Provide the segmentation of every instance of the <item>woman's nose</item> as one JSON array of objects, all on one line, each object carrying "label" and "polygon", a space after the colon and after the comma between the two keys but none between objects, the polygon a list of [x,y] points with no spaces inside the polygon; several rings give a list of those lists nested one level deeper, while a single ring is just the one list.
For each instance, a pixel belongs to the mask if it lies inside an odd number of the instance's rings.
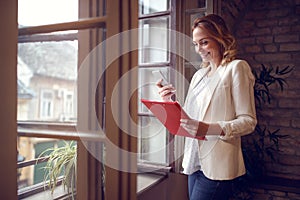
[{"label": "woman's nose", "polygon": [[195,45],[195,49],[196,53],[200,53],[203,49],[202,49],[201,45],[197,44],[199,45]]}]

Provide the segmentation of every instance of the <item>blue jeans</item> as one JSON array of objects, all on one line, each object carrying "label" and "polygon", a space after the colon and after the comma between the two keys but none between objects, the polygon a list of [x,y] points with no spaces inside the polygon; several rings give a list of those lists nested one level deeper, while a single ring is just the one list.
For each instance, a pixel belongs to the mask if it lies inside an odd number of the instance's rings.
[{"label": "blue jeans", "polygon": [[202,171],[197,171],[192,174],[188,176],[188,181],[189,199],[192,200],[228,200],[232,192],[232,190],[233,180],[228,180],[222,181],[207,179],[209,178],[205,177]]}]

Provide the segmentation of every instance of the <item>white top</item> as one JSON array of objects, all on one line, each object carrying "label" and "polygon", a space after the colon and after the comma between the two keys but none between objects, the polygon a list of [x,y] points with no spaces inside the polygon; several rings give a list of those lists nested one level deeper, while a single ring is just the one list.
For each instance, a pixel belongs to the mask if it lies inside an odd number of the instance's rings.
[{"label": "white top", "polygon": [[191,138],[186,138],[185,145],[185,151],[182,165],[184,169],[184,174],[191,174],[196,171],[201,169],[208,178],[215,180],[229,180],[245,174],[245,168],[241,148],[241,136],[252,132],[257,124],[254,99],[254,92],[253,88],[255,79],[247,62],[242,60],[234,60],[227,65],[218,67],[216,71],[212,77],[207,78],[207,74],[210,69],[204,68],[197,71],[193,76],[185,103],[184,108],[191,118],[201,121],[218,123],[223,129],[225,136],[206,136],[207,140],[198,140]]}]

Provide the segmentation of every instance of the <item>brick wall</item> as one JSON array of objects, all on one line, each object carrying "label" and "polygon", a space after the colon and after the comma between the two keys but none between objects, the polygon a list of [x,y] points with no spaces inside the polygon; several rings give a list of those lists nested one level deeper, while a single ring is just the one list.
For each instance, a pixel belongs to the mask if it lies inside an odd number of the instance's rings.
[{"label": "brick wall", "polygon": [[275,130],[280,127],[280,134],[289,134],[290,138],[280,141],[280,147],[282,151],[278,154],[279,163],[267,163],[268,174],[279,177],[300,180],[300,84],[300,0],[286,0],[282,1],[278,0],[231,0],[222,0],[222,15],[226,20],[237,39],[239,50],[239,57],[248,61],[253,68],[258,68],[262,63],[266,66],[279,67],[291,66],[295,67],[292,73],[287,79],[288,85],[284,92],[280,93],[277,87],[273,89],[274,98],[270,105],[264,108],[264,112],[265,120],[271,130]]}]

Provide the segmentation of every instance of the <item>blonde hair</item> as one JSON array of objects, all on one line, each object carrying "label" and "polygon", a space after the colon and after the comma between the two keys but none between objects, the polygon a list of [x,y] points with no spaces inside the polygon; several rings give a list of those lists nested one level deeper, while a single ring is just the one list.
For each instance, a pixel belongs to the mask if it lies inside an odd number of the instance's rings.
[{"label": "blonde hair", "polygon": [[[210,35],[210,36],[220,44],[220,52],[222,56],[222,58],[221,65],[225,65],[235,59],[237,52],[236,41],[234,37],[230,32],[227,27],[225,21],[219,16],[215,14],[210,14],[203,17],[195,19],[195,20],[192,27],[193,32],[195,28],[200,27],[205,29]],[[207,67],[209,63],[202,63],[202,67]]]}]

